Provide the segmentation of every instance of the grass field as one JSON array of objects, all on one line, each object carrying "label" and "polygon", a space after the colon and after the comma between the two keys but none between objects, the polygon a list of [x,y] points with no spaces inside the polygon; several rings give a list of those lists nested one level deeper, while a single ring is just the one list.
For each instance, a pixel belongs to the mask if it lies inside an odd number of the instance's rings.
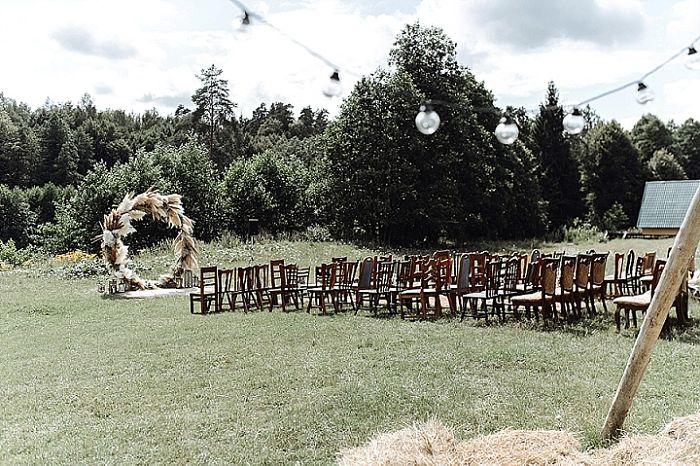
[{"label": "grass field", "polygon": [[[0,274],[0,463],[133,463],[332,464],[341,448],[363,444],[372,434],[435,418],[453,427],[460,440],[504,428],[564,428],[576,432],[589,448],[600,443],[599,431],[634,340],[631,330],[616,335],[610,314],[568,326],[546,327],[525,321],[491,325],[448,319],[431,322],[411,322],[349,313],[327,316],[276,312],[229,313],[190,316],[186,297],[134,300],[102,298],[95,291],[95,279],[65,280],[51,263]],[[660,341],[625,426],[632,432],[653,432],[671,418],[696,412],[700,401],[700,342],[692,328],[674,339]],[[204,246],[202,263],[232,265],[282,256],[305,264],[318,263],[336,254],[359,258],[371,251],[344,244],[269,242],[255,245],[219,244]],[[663,255],[670,241],[615,241],[599,245],[575,245],[566,249],[657,250]],[[145,275],[155,278],[171,260],[157,249],[135,260]]]}]

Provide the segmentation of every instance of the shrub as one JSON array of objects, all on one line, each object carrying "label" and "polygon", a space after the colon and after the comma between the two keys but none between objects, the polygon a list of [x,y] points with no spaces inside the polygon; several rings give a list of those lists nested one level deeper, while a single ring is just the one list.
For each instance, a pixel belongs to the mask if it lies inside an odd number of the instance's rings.
[{"label": "shrub", "polygon": [[36,249],[32,247],[22,248],[17,248],[14,240],[10,239],[6,242],[0,241],[0,261],[6,265],[0,268],[9,268],[6,266],[18,266],[25,263],[34,257],[37,253]]},{"label": "shrub", "polygon": [[21,189],[17,188],[12,189],[4,185],[0,185],[0,241],[4,241],[13,240],[13,244],[20,248],[27,247],[30,243],[32,237],[36,230],[37,218],[36,214],[32,211],[26,200],[25,194]]}]

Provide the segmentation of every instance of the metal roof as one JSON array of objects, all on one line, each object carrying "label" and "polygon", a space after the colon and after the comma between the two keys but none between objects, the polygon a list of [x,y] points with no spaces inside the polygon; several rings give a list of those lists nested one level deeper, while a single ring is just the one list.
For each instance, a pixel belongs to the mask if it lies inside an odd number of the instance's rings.
[{"label": "metal roof", "polygon": [[683,180],[681,181],[662,181],[646,182],[637,223],[637,228],[680,228],[693,196],[700,185],[700,180]]}]

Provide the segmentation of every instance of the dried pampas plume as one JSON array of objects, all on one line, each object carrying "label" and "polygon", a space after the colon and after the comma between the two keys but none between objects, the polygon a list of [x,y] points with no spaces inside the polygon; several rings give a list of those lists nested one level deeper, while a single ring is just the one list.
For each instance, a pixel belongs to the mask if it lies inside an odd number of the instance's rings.
[{"label": "dried pampas plume", "polygon": [[126,195],[119,205],[104,217],[102,225],[101,248],[104,261],[109,272],[124,283],[129,288],[136,288],[141,289],[152,288],[154,284],[146,282],[128,267],[128,248],[121,239],[136,231],[131,222],[138,221],[150,214],[153,219],[165,222],[169,227],[178,229],[179,233],[174,242],[176,261],[169,274],[160,277],[160,282],[154,285],[164,287],[175,287],[185,271],[194,269],[198,266],[196,258],[197,251],[193,236],[193,222],[185,215],[181,200],[181,196],[177,194],[161,195],[153,187],[145,192],[135,196],[133,192]]}]

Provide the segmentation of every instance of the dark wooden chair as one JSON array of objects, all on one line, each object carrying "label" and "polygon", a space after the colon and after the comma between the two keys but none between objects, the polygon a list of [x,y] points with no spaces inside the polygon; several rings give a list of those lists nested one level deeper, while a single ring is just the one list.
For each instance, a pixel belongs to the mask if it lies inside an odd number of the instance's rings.
[{"label": "dark wooden chair", "polygon": [[286,305],[291,301],[293,301],[296,309],[299,310],[299,303],[301,300],[303,305],[302,290],[299,286],[299,267],[295,264],[280,265],[279,286],[269,289],[270,297],[270,311],[274,304],[280,303],[283,312],[286,312]]},{"label": "dark wooden chair", "polygon": [[554,318],[557,318],[556,307],[556,302],[559,302],[560,308],[560,313],[562,318],[567,320],[571,318],[571,312],[574,302],[574,286],[575,278],[576,256],[564,255],[560,257],[558,286],[555,290],[555,297],[552,309]]},{"label": "dark wooden chair", "polygon": [[229,268],[227,269],[218,269],[218,276],[219,287],[218,291],[219,295],[218,299],[220,310],[228,310],[235,311],[235,290],[234,269]]},{"label": "dark wooden chair", "polygon": [[218,269],[215,265],[211,267],[200,267],[199,290],[190,294],[190,311],[194,314],[194,303],[199,301],[201,315],[210,312],[212,302],[214,305],[214,310],[219,311]]},{"label": "dark wooden chair", "polygon": [[574,283],[573,298],[575,305],[575,310],[577,317],[582,317],[582,302],[585,303],[586,309],[589,316],[593,316],[587,297],[591,271],[590,271],[593,260],[593,256],[588,254],[578,254],[576,258],[575,279]]},{"label": "dark wooden chair", "polygon": [[609,253],[605,252],[606,253],[596,253],[592,254],[592,258],[588,288],[588,297],[590,301],[592,314],[596,314],[595,301],[596,296],[602,303],[605,312],[607,313],[606,296],[605,276],[607,260]]},{"label": "dark wooden chair", "polygon": [[359,269],[358,283],[356,285],[354,289],[355,293],[355,314],[357,314],[362,304],[363,299],[372,295],[365,292],[374,288],[375,267],[377,262],[375,258],[368,256],[360,262]]},{"label": "dark wooden chair", "polygon": [[393,262],[378,262],[376,266],[373,280],[371,282],[369,287],[365,287],[361,290],[357,289],[357,302],[362,302],[362,295],[367,297],[372,311],[377,314],[380,300],[384,300],[387,308],[390,312],[393,308],[393,295],[392,290],[395,273],[396,264]]},{"label": "dark wooden chair", "polygon": [[309,300],[307,310],[309,314],[314,301],[317,301],[318,305],[323,315],[327,314],[326,298],[330,298],[334,311],[338,312],[338,307],[335,294],[335,286],[337,263],[321,264],[317,269],[316,273],[317,281],[315,285],[307,288],[307,292]]},{"label": "dark wooden chair", "polygon": [[517,313],[517,308],[521,306],[525,307],[527,315],[530,316],[530,310],[533,309],[536,319],[539,320],[539,309],[545,321],[552,313],[552,306],[554,301],[557,284],[556,280],[557,276],[557,269],[561,260],[551,257],[540,257],[538,266],[536,267],[540,274],[538,281],[540,285],[540,289],[530,293],[514,296],[510,300],[514,313]]},{"label": "dark wooden chair", "polygon": [[336,263],[336,276],[334,286],[335,298],[338,308],[340,309],[342,303],[350,302],[355,311],[355,301],[353,298],[356,274],[357,274],[358,262],[343,261]]},{"label": "dark wooden chair", "polygon": [[457,264],[457,270],[455,282],[450,284],[449,289],[449,297],[452,308],[462,310],[463,303],[461,298],[464,295],[472,291],[469,274],[470,270],[469,254],[465,253],[458,256],[456,260]]},{"label": "dark wooden chair", "polygon": [[491,304],[491,310],[494,315],[498,305],[497,300],[499,296],[500,285],[502,276],[501,271],[502,264],[500,259],[493,258],[486,263],[485,272],[480,272],[478,268],[473,268],[474,273],[482,273],[483,275],[477,282],[472,274],[472,291],[463,295],[462,298],[463,302],[462,306],[461,321],[466,316],[467,302],[469,306],[473,318],[484,317],[488,322],[489,312],[489,301]]},{"label": "dark wooden chair", "polygon": [[629,328],[629,314],[632,313],[633,324],[636,328],[637,324],[636,311],[645,312],[649,306],[659,280],[666,264],[664,260],[656,260],[652,283],[649,290],[637,295],[618,297],[612,301],[616,306],[614,315],[616,324],[617,331],[620,332],[621,322],[621,311],[625,309],[626,324],[626,328]]},{"label": "dark wooden chair", "polygon": [[615,297],[623,295],[623,288],[627,280],[624,264],[625,262],[625,254],[616,252],[614,255],[614,269],[613,273],[605,276],[605,287],[611,291],[607,296]]},{"label": "dark wooden chair", "polygon": [[[449,290],[447,286],[449,282],[450,268],[450,259],[438,260],[440,259],[429,259],[426,261],[421,261],[420,274],[420,286],[407,289],[398,293],[398,302],[401,308],[401,317],[406,318],[406,310],[413,311],[413,304],[420,306],[415,309],[417,313],[415,317],[425,319],[430,315],[438,317],[442,315],[442,306],[440,300],[440,296],[447,294]],[[433,299],[434,305],[430,307],[430,299]]]}]

